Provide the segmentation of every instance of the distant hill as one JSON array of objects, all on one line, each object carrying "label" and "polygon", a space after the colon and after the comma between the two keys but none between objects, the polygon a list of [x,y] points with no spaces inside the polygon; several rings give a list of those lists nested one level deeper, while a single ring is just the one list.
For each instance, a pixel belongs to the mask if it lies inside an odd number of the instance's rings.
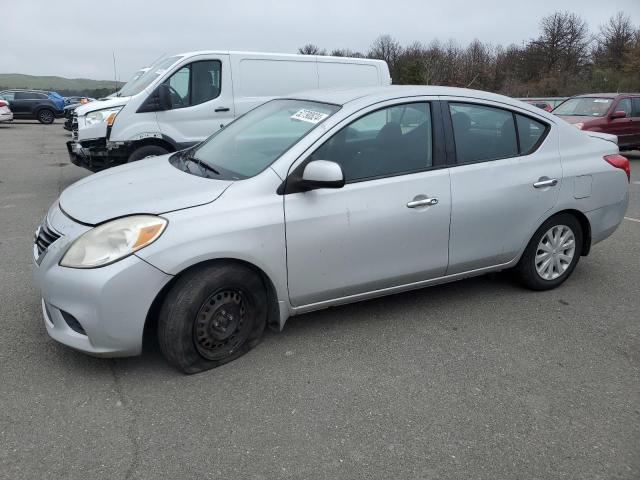
[{"label": "distant hill", "polygon": [[22,88],[48,90],[57,91],[64,95],[82,95],[95,96],[91,93],[98,93],[103,94],[103,92],[111,93],[117,89],[114,85],[122,86],[123,82],[116,82],[108,80],[97,80],[77,78],[78,79],[71,79],[55,76],[38,76],[19,74],[0,74],[0,88],[6,89],[11,88]]}]

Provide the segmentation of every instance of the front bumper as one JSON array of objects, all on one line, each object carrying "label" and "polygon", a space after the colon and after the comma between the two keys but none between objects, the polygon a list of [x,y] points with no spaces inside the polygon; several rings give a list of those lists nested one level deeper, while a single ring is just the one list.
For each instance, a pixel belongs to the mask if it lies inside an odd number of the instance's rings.
[{"label": "front bumper", "polygon": [[123,146],[119,146],[109,147],[105,138],[81,141],[69,141],[66,143],[70,161],[75,165],[86,168],[93,172],[100,171],[121,164],[126,163],[129,152],[127,148]]},{"label": "front bumper", "polygon": [[44,321],[48,333],[55,340],[72,348],[97,356],[131,356],[141,353],[143,331],[148,312],[158,293],[173,278],[134,255],[104,267],[91,269],[76,269],[59,266],[59,261],[73,240],[89,228],[71,221],[57,210],[47,225],[62,235],[37,257],[34,274],[35,281],[41,292]]}]

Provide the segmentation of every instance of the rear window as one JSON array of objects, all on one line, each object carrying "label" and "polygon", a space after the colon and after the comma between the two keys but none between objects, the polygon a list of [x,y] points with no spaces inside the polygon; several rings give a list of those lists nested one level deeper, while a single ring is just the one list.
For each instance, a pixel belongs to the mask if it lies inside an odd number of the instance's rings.
[{"label": "rear window", "polygon": [[573,98],[567,100],[554,109],[553,113],[557,115],[574,116],[581,116],[600,117],[605,115],[609,109],[613,101],[611,98],[585,97]]}]

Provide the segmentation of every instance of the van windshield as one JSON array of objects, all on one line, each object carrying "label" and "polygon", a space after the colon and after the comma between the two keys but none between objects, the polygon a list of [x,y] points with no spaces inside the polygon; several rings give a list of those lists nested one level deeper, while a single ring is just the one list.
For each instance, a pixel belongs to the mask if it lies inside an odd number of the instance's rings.
[{"label": "van windshield", "polygon": [[162,75],[174,64],[184,57],[180,56],[173,56],[165,58],[159,60],[150,67],[141,75],[136,74],[131,80],[124,85],[118,93],[117,96],[132,96],[138,94],[150,85],[155,80]]},{"label": "van windshield", "polygon": [[580,98],[572,98],[567,100],[554,109],[553,113],[557,115],[576,116],[587,116],[600,117],[605,115],[609,109],[613,99],[609,98],[585,97]]},{"label": "van windshield", "polygon": [[[213,178],[239,180],[254,176],[266,168],[308,133],[341,108],[337,105],[301,100],[277,99],[266,103],[245,114],[197,146],[185,152],[180,152],[172,162],[176,167],[178,161],[184,162],[184,170],[194,173],[199,171],[204,176],[209,176]],[[196,164],[195,169],[186,164],[190,161]],[[209,172],[204,175],[203,170]]]}]

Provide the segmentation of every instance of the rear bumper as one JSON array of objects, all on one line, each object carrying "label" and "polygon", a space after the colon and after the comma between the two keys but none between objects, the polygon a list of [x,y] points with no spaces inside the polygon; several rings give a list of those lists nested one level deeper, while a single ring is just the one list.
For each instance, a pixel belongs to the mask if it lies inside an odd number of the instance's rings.
[{"label": "rear bumper", "polygon": [[69,141],[66,143],[70,161],[74,164],[94,172],[100,171],[121,164],[126,163],[129,152],[124,146],[117,146],[109,149],[105,138],[100,139],[80,141]]},{"label": "rear bumper", "polygon": [[13,121],[13,113],[11,112],[6,113],[0,114],[0,122],[9,122]]},{"label": "rear bumper", "polygon": [[591,228],[591,245],[595,244],[607,238],[616,230],[623,220],[627,210],[629,195],[627,193],[621,202],[594,210],[585,213],[589,221]]}]

